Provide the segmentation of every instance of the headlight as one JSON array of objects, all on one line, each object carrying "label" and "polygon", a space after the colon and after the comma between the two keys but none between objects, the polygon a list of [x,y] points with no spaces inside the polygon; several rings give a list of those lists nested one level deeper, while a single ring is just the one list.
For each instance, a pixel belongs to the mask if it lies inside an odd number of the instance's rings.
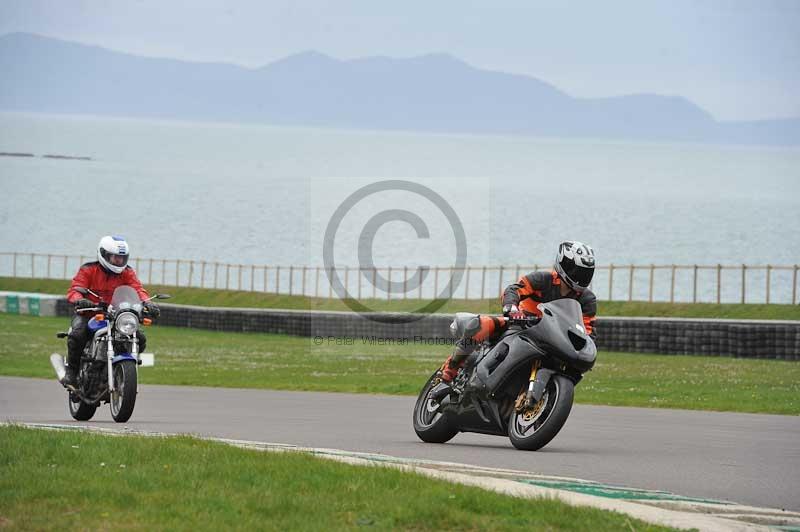
[{"label": "headlight", "polygon": [[115,324],[117,331],[127,336],[131,335],[137,330],[139,325],[138,318],[133,314],[129,312],[125,312],[118,317]]}]

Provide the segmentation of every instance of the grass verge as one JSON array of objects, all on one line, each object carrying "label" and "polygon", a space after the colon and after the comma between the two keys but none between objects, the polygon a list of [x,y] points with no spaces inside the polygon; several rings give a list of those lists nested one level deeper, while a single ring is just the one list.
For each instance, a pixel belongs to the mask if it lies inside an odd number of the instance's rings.
[{"label": "grass verge", "polygon": [[[146,384],[168,384],[269,389],[416,395],[427,378],[449,354],[450,346],[418,343],[378,345],[356,339],[351,345],[325,339],[319,346],[310,338],[250,333],[228,333],[165,327],[148,328],[148,350],[156,353],[156,367],[142,369],[139,381]],[[576,389],[576,402],[589,404],[656,407],[798,415],[800,411],[800,363],[789,361],[738,359],[733,358],[600,352],[595,369],[588,373]],[[65,353],[65,342],[55,338],[55,332],[67,329],[67,318],[50,318],[0,314],[0,375],[53,378],[48,358],[52,352]]]},{"label": "grass verge", "polygon": [[299,453],[271,453],[242,449],[186,437],[155,438],[106,436],[79,432],[53,432],[13,426],[0,427],[0,527],[11,530],[119,529],[126,530],[333,530],[345,529],[482,530],[528,529],[565,530],[667,530],[617,513],[569,506],[558,501],[521,499],[382,467],[361,467],[338,463]]},{"label": "grass verge", "polygon": [[[628,316],[751,319],[800,320],[800,305],[764,304],[651,303],[641,302],[600,301],[598,311],[599,316]],[[277,308],[285,309],[351,311],[340,299],[315,298],[293,295],[178,287],[152,285],[147,288],[151,293],[160,292],[170,293],[174,298],[169,301],[178,304],[225,307]],[[65,280],[25,279],[0,277],[0,290],[63,294],[68,289],[70,282]],[[500,313],[499,300],[494,298],[482,300],[452,300],[444,302],[439,312],[452,313],[461,311],[479,313]],[[413,312],[423,307],[428,301],[415,299],[398,300],[365,299],[361,302],[369,308],[380,311]]]}]

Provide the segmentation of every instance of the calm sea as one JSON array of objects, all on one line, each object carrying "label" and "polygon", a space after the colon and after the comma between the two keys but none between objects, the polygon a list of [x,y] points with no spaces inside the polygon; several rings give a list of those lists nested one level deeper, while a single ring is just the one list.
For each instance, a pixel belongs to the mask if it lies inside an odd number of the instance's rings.
[{"label": "calm sea", "polygon": [[[635,264],[792,264],[800,262],[800,149],[427,134],[194,123],[6,113],[0,115],[0,151],[89,156],[92,161],[0,157],[0,251],[90,254],[101,234],[125,234],[137,256],[211,260],[248,264],[321,265],[324,234],[333,213],[351,193],[365,185],[386,180],[405,180],[425,185],[450,205],[464,229],[468,264],[548,264],[560,239],[578,239],[595,246],[599,263]],[[445,213],[429,198],[408,191],[390,190],[366,196],[342,217],[334,245],[337,263],[358,265],[358,247],[367,248],[377,265],[452,265],[457,241]],[[362,231],[370,219],[385,210],[410,212],[422,221],[429,235],[418,235],[407,220],[378,224],[370,246]]]}]

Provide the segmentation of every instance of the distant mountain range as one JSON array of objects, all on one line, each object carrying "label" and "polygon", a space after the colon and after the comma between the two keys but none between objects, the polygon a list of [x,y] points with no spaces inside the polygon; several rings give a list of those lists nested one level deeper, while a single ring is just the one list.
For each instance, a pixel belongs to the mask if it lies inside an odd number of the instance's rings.
[{"label": "distant mountain range", "polygon": [[341,61],[316,52],[302,52],[254,70],[224,63],[202,63],[143,57],[26,33],[16,33],[0,36],[0,109],[9,110],[194,120],[461,133],[668,140],[756,144],[800,144],[800,118],[749,122],[716,122],[708,113],[683,97],[642,94],[605,98],[573,98],[552,85],[532,77],[477,69],[447,54],[434,54],[405,59],[378,57]]}]

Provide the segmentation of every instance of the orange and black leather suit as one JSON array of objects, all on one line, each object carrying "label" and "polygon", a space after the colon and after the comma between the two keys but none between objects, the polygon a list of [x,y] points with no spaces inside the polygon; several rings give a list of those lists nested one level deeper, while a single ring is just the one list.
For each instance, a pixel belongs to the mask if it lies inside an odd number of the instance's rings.
[{"label": "orange and black leather suit", "polygon": [[597,303],[595,294],[589,288],[579,293],[572,290],[565,296],[561,296],[560,287],[562,281],[555,271],[540,271],[530,273],[520,278],[519,281],[508,286],[502,296],[502,306],[515,305],[526,314],[541,317],[541,312],[538,308],[538,304],[565,298],[575,299],[581,306],[585,330],[592,338],[596,340],[595,323],[596,319]]},{"label": "orange and black leather suit", "polygon": [[[501,301],[503,307],[514,305],[527,315],[541,317],[541,312],[538,308],[538,304],[565,298],[575,299],[581,306],[586,333],[596,340],[595,322],[597,306],[596,297],[590,289],[579,292],[572,290],[563,297],[559,289],[562,281],[555,271],[538,271],[527,274],[504,290]],[[452,379],[469,354],[484,341],[498,338],[507,328],[505,321],[497,317],[481,315],[480,320],[480,330],[468,337],[463,337],[457,340],[452,354],[442,367],[443,378],[446,382]]]}]

